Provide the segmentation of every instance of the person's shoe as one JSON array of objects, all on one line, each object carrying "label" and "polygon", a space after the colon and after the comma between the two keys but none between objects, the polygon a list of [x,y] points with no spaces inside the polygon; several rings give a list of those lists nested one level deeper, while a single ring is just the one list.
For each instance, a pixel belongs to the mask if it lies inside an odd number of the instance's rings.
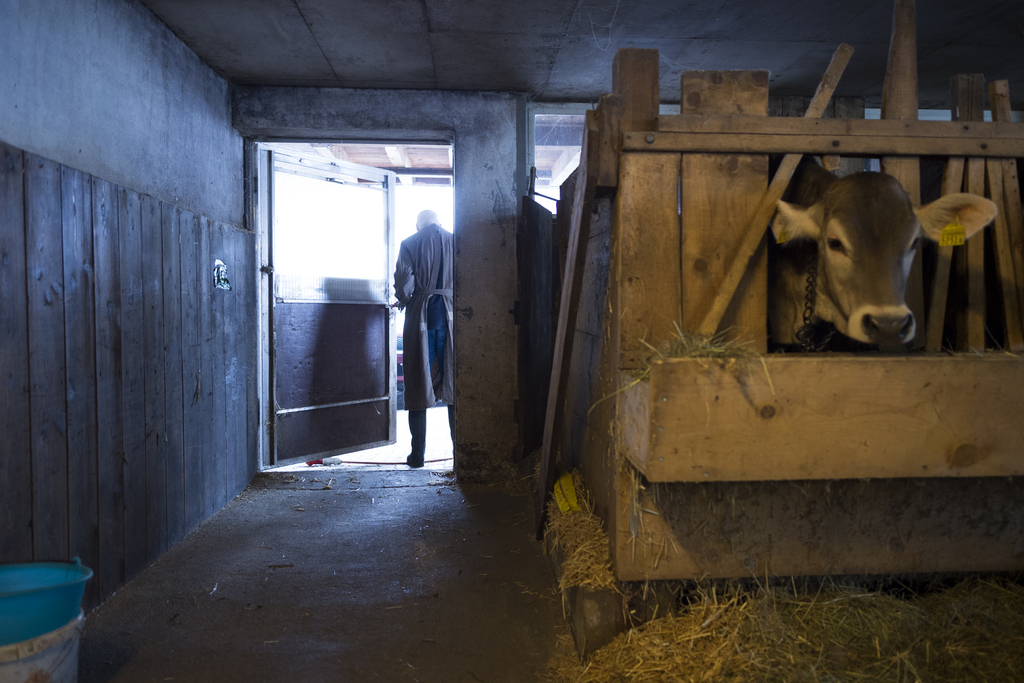
[{"label": "person's shoe", "polygon": [[407,457],[406,464],[411,468],[420,468],[424,466],[424,460],[422,455],[416,458],[411,454]]}]

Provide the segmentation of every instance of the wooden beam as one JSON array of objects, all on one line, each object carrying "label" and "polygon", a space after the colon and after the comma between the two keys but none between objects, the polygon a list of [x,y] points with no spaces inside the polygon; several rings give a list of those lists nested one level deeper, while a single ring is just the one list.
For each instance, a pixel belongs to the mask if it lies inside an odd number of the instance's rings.
[{"label": "wooden beam", "polygon": [[[1007,223],[1016,282],[1018,287],[1018,297],[1021,308],[1021,318],[1024,319],[1024,297],[1020,289],[1024,284],[1024,212],[1022,208],[1017,164],[1016,159],[1006,159],[1002,162],[1003,195],[1004,203],[1002,207]],[[997,122],[1010,122],[1011,116],[1008,81],[1002,80],[989,83],[989,97],[993,120]]]},{"label": "wooden beam", "polygon": [[617,51],[613,60],[612,87],[613,93],[622,97],[621,131],[649,131],[657,129],[659,106],[659,54],[657,49],[622,48]]},{"label": "wooden beam", "polygon": [[[761,204],[742,241],[721,285],[719,292],[697,330],[699,334],[710,336],[715,334],[737,288],[744,277],[751,260],[756,254],[768,223],[774,214],[777,201],[782,197],[799,162],[801,154],[787,154],[776,173]],[[806,113],[807,118],[821,117],[853,52],[853,48],[842,43],[836,50]]]},{"label": "wooden beam", "polygon": [[[973,121],[903,121],[887,120],[762,117],[733,114],[691,115],[663,115],[659,119],[659,134],[674,132],[720,136],[724,134],[735,134],[775,136],[818,136],[842,138],[857,137],[888,138],[943,138],[976,141],[979,152],[989,156],[999,156],[999,150],[991,149],[991,145],[998,145],[1007,140],[1018,146],[1024,138],[1024,125],[1001,120],[993,122]],[[980,143],[991,143],[983,149]]]},{"label": "wooden beam", "polygon": [[412,165],[405,148],[401,146],[385,146],[384,149],[394,168],[410,168]]},{"label": "wooden beam", "polygon": [[979,139],[944,137],[920,137],[848,135],[781,135],[769,133],[739,133],[712,135],[686,132],[624,133],[622,151],[627,152],[643,151],[671,153],[720,153],[779,154],[793,153],[818,155],[837,154],[860,157],[899,156],[956,156],[994,158],[1024,157],[1024,126],[1020,126],[1018,137],[999,139]]},{"label": "wooden beam", "polygon": [[649,382],[638,393],[625,395],[619,400],[635,402],[636,432],[626,440],[628,458],[651,482],[759,481],[920,477],[1013,476],[1024,474],[1024,421],[1020,420],[1019,386],[1024,383],[1024,359],[1002,354],[965,356],[877,356],[799,357],[772,354],[763,361],[731,359],[712,363],[687,358],[652,362]]},{"label": "wooden beam", "polygon": [[1024,331],[1021,326],[1021,313],[1018,298],[1018,286],[1014,271],[1014,265],[1008,225],[1003,208],[1005,204],[1003,195],[1002,160],[988,159],[986,163],[988,176],[989,197],[999,208],[992,227],[994,231],[995,263],[998,281],[1001,287],[1005,320],[1005,347],[1013,353],[1024,353]]},{"label": "wooden beam", "polygon": [[551,170],[552,175],[549,184],[553,186],[558,186],[575,170],[579,163],[581,153],[580,149],[563,151],[554,164]]}]

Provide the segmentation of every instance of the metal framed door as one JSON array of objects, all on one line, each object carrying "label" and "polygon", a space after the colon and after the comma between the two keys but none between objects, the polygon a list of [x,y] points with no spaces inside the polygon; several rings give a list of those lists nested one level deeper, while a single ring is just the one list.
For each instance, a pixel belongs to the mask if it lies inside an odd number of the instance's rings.
[{"label": "metal framed door", "polygon": [[273,414],[269,465],[280,466],[390,444],[396,441],[396,352],[394,315],[388,304],[392,287],[390,268],[394,246],[394,173],[341,161],[302,157],[270,148],[271,194],[269,224],[271,295],[269,324],[272,334],[270,353],[270,386]]}]

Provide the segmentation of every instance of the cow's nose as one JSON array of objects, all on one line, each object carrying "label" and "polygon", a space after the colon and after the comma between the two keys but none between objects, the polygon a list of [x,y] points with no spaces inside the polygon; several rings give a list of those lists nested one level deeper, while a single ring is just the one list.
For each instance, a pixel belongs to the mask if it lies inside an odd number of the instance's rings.
[{"label": "cow's nose", "polygon": [[869,313],[864,315],[863,322],[863,327],[869,337],[878,344],[899,343],[905,342],[913,324],[913,317],[910,313],[903,315],[874,315]]}]

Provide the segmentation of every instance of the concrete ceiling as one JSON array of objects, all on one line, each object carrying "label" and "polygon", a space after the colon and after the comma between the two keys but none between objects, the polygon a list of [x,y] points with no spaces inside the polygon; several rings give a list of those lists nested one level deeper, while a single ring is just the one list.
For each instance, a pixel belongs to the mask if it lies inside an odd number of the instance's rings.
[{"label": "concrete ceiling", "polygon": [[[658,48],[661,60],[661,99],[666,103],[679,101],[679,75],[689,69],[770,69],[772,95],[811,95],[837,44],[845,41],[857,49],[836,94],[867,97],[869,106],[876,105],[882,89],[891,26],[893,0],[426,0],[141,0],[220,75],[235,84],[521,91],[543,101],[590,101],[611,90],[611,60],[619,47]],[[949,76],[959,73],[983,73],[988,80],[1009,79],[1016,110],[1024,100],[1024,4],[1019,0],[920,0],[917,4],[921,108],[948,107]]]}]

